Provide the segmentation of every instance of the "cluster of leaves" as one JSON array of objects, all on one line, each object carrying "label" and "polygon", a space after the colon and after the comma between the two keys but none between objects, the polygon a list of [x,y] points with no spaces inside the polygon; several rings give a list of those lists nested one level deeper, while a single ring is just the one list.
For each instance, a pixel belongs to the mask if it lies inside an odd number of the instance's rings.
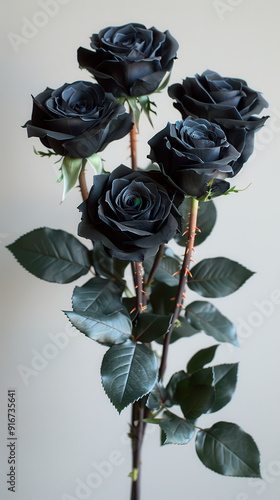
[{"label": "cluster of leaves", "polygon": [[[226,342],[238,346],[235,326],[215,306],[206,300],[197,300],[183,308],[172,334],[171,343],[202,332],[216,340],[214,345],[195,354],[187,364],[186,371],[175,372],[165,387],[158,378],[158,359],[150,344],[155,341],[161,345],[172,319],[181,261],[168,246],[156,271],[153,283],[147,290],[147,307],[142,314],[135,313],[136,299],[128,290],[124,276],[125,270],[130,263],[109,257],[101,244],[95,243],[91,251],[75,237],[64,231],[41,227],[21,237],[8,247],[22,266],[34,275],[47,281],[59,283],[69,283],[91,272],[95,275],[82,286],[75,286],[72,301],[73,311],[64,311],[72,325],[88,337],[109,348],[104,355],[101,368],[101,376],[104,389],[113,404],[119,412],[139,399],[147,407],[146,423],[159,424],[162,444],[187,444],[198,430],[195,443],[198,456],[206,466],[222,475],[260,477],[258,449],[252,438],[233,422],[219,422],[206,429],[197,428],[196,421],[201,415],[216,412],[230,402],[236,387],[238,363],[209,366],[220,343]],[[205,299],[224,297],[236,291],[253,273],[235,261],[222,257],[203,260],[193,266],[187,281],[188,287]],[[201,204],[198,217],[198,225],[202,231],[196,236],[196,245],[201,244],[213,229],[216,219],[216,211],[213,201]],[[186,226],[189,212],[189,201],[186,197],[180,209]],[[149,258],[143,264],[146,282],[152,267],[154,258]],[[175,239],[179,245],[185,246],[186,236],[180,235]]]}]

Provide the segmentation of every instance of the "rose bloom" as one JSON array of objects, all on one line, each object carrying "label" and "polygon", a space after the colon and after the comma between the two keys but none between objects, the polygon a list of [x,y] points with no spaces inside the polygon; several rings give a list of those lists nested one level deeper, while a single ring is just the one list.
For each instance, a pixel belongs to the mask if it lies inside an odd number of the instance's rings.
[{"label": "rose bloom", "polygon": [[197,75],[193,78],[186,78],[182,84],[175,84],[169,87],[168,92],[170,97],[175,99],[174,107],[178,109],[184,119],[189,116],[202,118],[220,125],[228,138],[230,134],[230,141],[239,152],[240,156],[234,167],[235,175],[252,154],[254,146],[254,134],[257,129],[263,126],[268,116],[260,117],[252,116],[259,114],[268,104],[260,93],[248,87],[246,81],[236,78],[223,77],[211,70],[206,70],[201,76]]},{"label": "rose bloom", "polygon": [[54,150],[57,154],[74,158],[89,158],[92,154],[102,151],[111,142],[125,136],[131,129],[133,125],[132,115],[127,113],[124,108],[111,94],[105,93],[100,85],[82,81],[78,81],[71,84],[66,83],[56,90],[48,88],[33,99],[33,105],[32,118],[25,125],[29,137],[39,137],[43,145]]},{"label": "rose bloom", "polygon": [[[125,260],[142,261],[151,256],[155,255],[160,245],[167,242],[175,236],[176,232],[180,230],[181,217],[174,203],[176,191],[161,172],[145,172],[133,171],[124,165],[120,165],[110,174],[95,175],[94,184],[90,191],[88,199],[78,207],[82,214],[82,220],[78,228],[78,235],[92,240],[101,242],[110,256]],[[180,196],[178,203],[182,201]]]},{"label": "rose bloom", "polygon": [[190,117],[185,120],[178,121],[174,124],[168,123],[166,127],[152,138],[148,143],[151,148],[149,158],[158,164],[163,173],[168,176],[178,190],[180,190],[186,195],[199,198],[211,192],[211,196],[219,196],[228,190],[230,186],[225,179],[234,175],[232,164],[239,158],[240,154],[230,143],[221,127],[204,119]]},{"label": "rose bloom", "polygon": [[177,42],[168,31],[162,32],[153,27],[148,30],[143,24],[132,23],[117,27],[108,27],[91,36],[91,46],[94,52],[81,47],[78,50],[78,61],[81,68],[85,68],[91,73],[107,92],[111,92],[115,97],[139,96],[153,93],[159,86],[166,72],[170,72],[179,46]]}]

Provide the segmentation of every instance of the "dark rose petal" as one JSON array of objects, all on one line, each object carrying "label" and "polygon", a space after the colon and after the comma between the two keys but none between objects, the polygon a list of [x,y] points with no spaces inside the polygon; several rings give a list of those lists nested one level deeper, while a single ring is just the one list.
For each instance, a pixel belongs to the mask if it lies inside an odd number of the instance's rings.
[{"label": "dark rose petal", "polygon": [[93,34],[91,38],[91,46],[94,52],[80,47],[78,51],[78,61],[81,68],[85,68],[91,73],[107,92],[110,92],[117,97],[138,96],[150,94],[157,89],[166,73],[171,71],[178,48],[178,43],[168,31],[162,32],[153,27],[148,30],[143,24],[131,23],[117,27],[109,27],[102,30],[97,34]]},{"label": "dark rose petal", "polygon": [[75,158],[88,158],[93,154],[102,151],[111,142],[125,136],[131,129],[133,125],[132,115],[125,112],[125,108],[112,95],[105,92],[100,85],[89,82],[78,81],[71,84],[66,84],[55,90],[48,88],[33,99],[33,105],[32,118],[25,125],[29,137],[33,136],[38,137],[45,146],[52,149],[58,154]]},{"label": "dark rose petal", "polygon": [[132,171],[127,167],[121,165],[110,174],[96,175],[88,199],[80,205],[79,209],[82,213],[82,219],[78,229],[78,234],[93,241],[100,241],[110,255],[120,259],[141,261],[155,254],[161,244],[166,243],[175,236],[176,232],[180,230],[181,217],[173,201],[176,194],[175,188],[169,182],[165,176],[159,172],[150,171],[145,173]]},{"label": "dark rose petal", "polygon": [[217,125],[204,119],[190,117],[185,120],[179,121],[174,124],[168,123],[166,127],[152,138],[148,143],[151,148],[149,158],[158,164],[163,173],[168,176],[177,188],[187,195],[199,198],[211,191],[211,196],[219,196],[229,184],[223,180],[236,174],[232,167],[241,155],[235,146],[239,146],[245,156],[248,152],[245,146],[246,134],[239,131],[230,132],[234,137],[234,143],[230,143],[224,131]]},{"label": "dark rose petal", "polygon": [[241,79],[233,78],[225,78],[210,70],[206,70],[201,76],[197,75],[193,78],[186,78],[182,84],[176,84],[169,87],[168,92],[170,96],[175,100],[174,107],[178,109],[184,119],[190,116],[203,118],[220,126],[226,134],[230,143],[235,147],[240,154],[238,158],[232,164],[232,175],[236,175],[253,152],[254,138],[254,134],[257,129],[262,127],[268,117],[261,117],[253,116],[260,113],[268,104],[260,93],[248,87],[247,82]]}]

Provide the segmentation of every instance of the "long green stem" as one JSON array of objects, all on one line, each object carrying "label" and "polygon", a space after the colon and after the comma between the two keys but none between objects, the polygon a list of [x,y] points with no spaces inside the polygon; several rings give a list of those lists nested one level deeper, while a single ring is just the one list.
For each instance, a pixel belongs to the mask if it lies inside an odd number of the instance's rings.
[{"label": "long green stem", "polygon": [[187,275],[189,272],[189,267],[191,260],[192,253],[194,245],[196,230],[198,207],[198,200],[192,197],[191,201],[191,205],[189,217],[188,234],[184,258],[181,269],[179,283],[175,300],[175,305],[174,312],[171,319],[168,329],[165,336],[162,356],[161,363],[159,371],[159,375],[160,379],[162,379],[166,368],[167,358],[171,335],[172,333],[181,310],[184,291]]}]

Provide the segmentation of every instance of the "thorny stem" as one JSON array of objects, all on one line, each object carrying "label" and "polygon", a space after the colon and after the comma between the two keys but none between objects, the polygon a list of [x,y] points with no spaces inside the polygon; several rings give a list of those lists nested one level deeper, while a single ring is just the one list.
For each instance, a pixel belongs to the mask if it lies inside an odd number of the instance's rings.
[{"label": "thorny stem", "polygon": [[165,248],[166,248],[164,244],[162,244],[159,248],[159,249],[155,257],[155,259],[151,270],[148,278],[145,284],[145,289],[149,288],[153,280],[158,267],[161,261],[164,254]]},{"label": "thorny stem", "polygon": [[79,176],[79,185],[83,201],[87,200],[89,194],[87,188],[85,176],[85,163],[87,162],[83,162],[82,168],[80,173]]},{"label": "thorny stem", "polygon": [[132,170],[137,171],[137,137],[136,124],[134,123],[133,127],[130,132],[130,136],[131,154],[131,164]]},{"label": "thorny stem", "polygon": [[[139,400],[133,403],[132,407],[132,411],[130,435],[132,444],[132,471],[131,475],[132,479],[131,494],[131,500],[140,500],[140,474],[141,452],[145,426],[143,420],[145,412],[144,401]],[[135,287],[137,304],[136,305],[136,309],[139,315],[142,312],[144,295],[143,292],[142,263],[136,262],[132,262],[132,269]],[[132,170],[137,171],[137,140],[136,136],[137,134],[135,120],[134,118],[134,125],[130,133],[131,163]]]},{"label": "thorny stem", "polygon": [[174,312],[171,319],[168,329],[165,335],[162,357],[160,366],[159,371],[159,376],[162,380],[166,367],[168,351],[171,335],[175,326],[177,320],[179,316],[182,305],[182,301],[187,275],[190,274],[189,267],[191,259],[192,252],[194,245],[196,230],[198,207],[198,200],[194,198],[191,198],[191,205],[189,217],[188,236],[184,258],[181,269],[179,283],[175,300],[175,305]]}]

